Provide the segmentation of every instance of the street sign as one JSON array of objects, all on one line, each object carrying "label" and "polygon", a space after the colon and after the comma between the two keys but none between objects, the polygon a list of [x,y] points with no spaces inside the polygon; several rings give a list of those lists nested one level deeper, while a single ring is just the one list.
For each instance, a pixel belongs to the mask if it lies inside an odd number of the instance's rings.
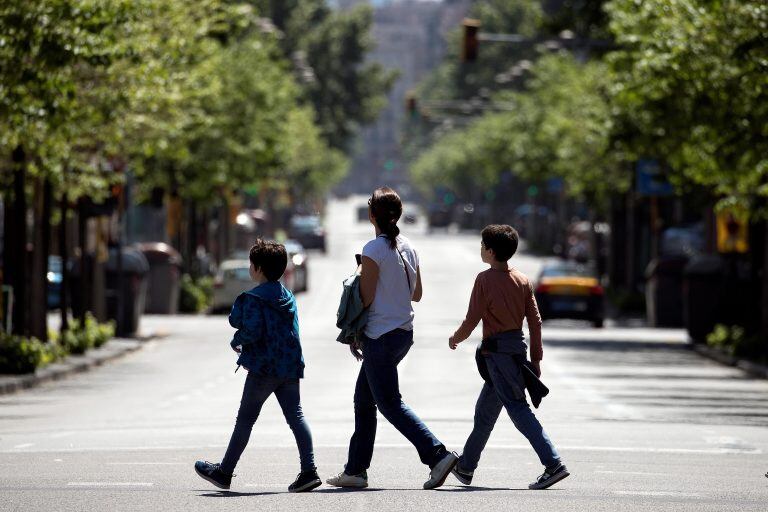
[{"label": "street sign", "polygon": [[748,228],[748,214],[746,210],[734,209],[726,209],[716,213],[717,248],[719,253],[745,253],[749,251]]},{"label": "street sign", "polygon": [[650,197],[661,197],[673,195],[674,189],[667,179],[660,164],[657,160],[649,159],[639,159],[636,165],[636,190],[639,195]]}]

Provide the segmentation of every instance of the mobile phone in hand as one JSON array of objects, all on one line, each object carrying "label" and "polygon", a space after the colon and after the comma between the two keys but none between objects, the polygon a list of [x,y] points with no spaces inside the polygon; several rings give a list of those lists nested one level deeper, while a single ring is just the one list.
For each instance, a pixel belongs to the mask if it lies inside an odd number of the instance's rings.
[{"label": "mobile phone in hand", "polygon": [[361,265],[362,263],[362,259],[361,254],[355,254],[355,258],[357,265]]}]

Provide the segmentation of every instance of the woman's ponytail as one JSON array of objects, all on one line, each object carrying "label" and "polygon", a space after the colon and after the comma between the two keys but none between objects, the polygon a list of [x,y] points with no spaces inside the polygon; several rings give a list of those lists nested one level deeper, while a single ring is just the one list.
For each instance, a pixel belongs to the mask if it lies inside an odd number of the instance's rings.
[{"label": "woman's ponytail", "polygon": [[390,247],[394,249],[397,244],[396,239],[400,232],[397,222],[402,214],[402,203],[397,193],[389,187],[382,187],[375,190],[369,202],[371,213],[382,234],[384,234],[389,241]]}]

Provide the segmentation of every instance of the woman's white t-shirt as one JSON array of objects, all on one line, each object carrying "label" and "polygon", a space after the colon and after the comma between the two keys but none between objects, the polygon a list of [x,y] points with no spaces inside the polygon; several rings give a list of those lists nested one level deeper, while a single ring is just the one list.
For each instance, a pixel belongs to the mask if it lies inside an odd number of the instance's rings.
[{"label": "woman's white t-shirt", "polygon": [[[375,297],[368,310],[368,320],[364,332],[367,337],[375,339],[386,333],[395,329],[413,330],[413,319],[414,315],[411,300],[416,283],[416,270],[419,266],[418,256],[407,238],[401,235],[396,238],[397,250],[391,248],[389,240],[383,234],[366,244],[363,249],[362,255],[371,259],[378,265],[379,273]],[[410,290],[406,274],[406,270],[410,279]],[[398,249],[402,255],[398,254]]]}]

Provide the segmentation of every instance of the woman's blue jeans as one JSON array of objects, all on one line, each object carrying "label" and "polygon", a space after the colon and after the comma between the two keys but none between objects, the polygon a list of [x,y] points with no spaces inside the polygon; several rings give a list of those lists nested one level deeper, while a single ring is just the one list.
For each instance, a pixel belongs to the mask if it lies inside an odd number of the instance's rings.
[{"label": "woman's blue jeans", "polygon": [[300,456],[301,472],[316,470],[314,459],[312,439],[310,429],[304,418],[300,403],[300,389],[299,380],[259,375],[249,372],[245,382],[243,394],[234,430],[224,457],[221,463],[221,470],[226,473],[232,474],[248,442],[253,427],[267,398],[274,392],[284,416],[295,437]]},{"label": "woman's blue jeans", "polygon": [[397,329],[386,333],[376,340],[364,337],[362,366],[357,380],[354,397],[355,430],[350,441],[348,457],[345,472],[351,475],[359,474],[368,469],[372,460],[377,424],[377,408],[390,423],[414,445],[422,462],[432,467],[444,457],[447,452],[445,447],[403,401],[399,389],[397,366],[408,352],[413,343],[413,332]]}]

